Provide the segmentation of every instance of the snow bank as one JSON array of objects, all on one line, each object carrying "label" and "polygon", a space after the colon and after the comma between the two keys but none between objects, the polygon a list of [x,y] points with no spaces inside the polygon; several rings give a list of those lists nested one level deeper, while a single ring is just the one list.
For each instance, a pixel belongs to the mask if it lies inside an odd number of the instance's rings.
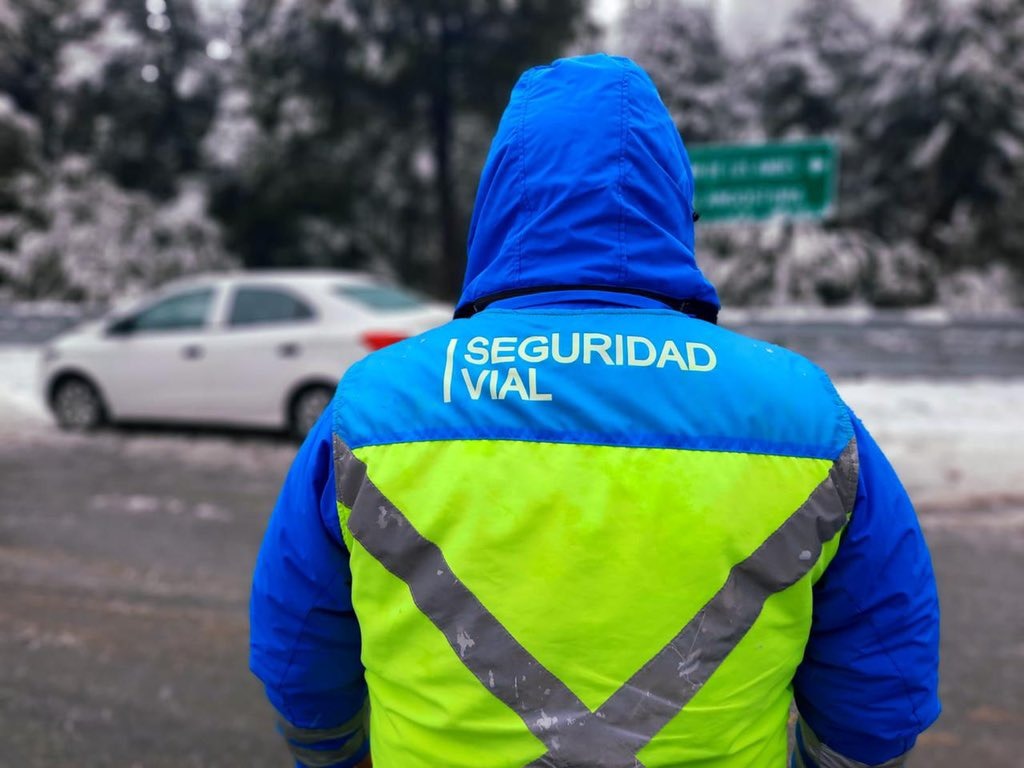
[{"label": "snow bank", "polygon": [[36,426],[47,421],[49,417],[37,391],[39,360],[39,347],[0,346],[0,425],[5,426],[12,423]]},{"label": "snow bank", "polygon": [[887,454],[921,512],[1014,506],[1024,507],[1024,489],[1020,482],[1020,467],[1024,452],[1024,380],[924,381],[868,380],[837,383],[841,395],[852,407]]}]

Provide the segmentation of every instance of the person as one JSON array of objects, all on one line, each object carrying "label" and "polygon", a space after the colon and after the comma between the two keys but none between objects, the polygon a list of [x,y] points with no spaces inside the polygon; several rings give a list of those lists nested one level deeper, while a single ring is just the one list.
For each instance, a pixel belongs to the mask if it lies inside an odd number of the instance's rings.
[{"label": "person", "polygon": [[[712,766],[901,766],[919,734],[937,718],[938,604],[929,554],[908,496],[878,446],[819,369],[794,353],[716,326],[719,300],[694,260],[693,178],[683,143],[647,74],[629,60],[599,55],[560,60],[526,72],[515,86],[482,172],[468,242],[468,268],[454,322],[372,354],[345,373],[333,402],[300,449],[271,518],[255,570],[251,606],[251,669],[263,682],[298,765],[349,767],[371,757],[376,768],[608,768]],[[794,698],[800,715],[790,759],[786,728]]]}]

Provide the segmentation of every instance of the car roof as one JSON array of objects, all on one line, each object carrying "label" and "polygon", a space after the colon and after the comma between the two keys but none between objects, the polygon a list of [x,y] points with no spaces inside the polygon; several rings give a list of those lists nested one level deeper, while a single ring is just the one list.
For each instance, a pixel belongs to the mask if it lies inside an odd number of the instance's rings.
[{"label": "car roof", "polygon": [[328,283],[346,285],[362,285],[380,283],[382,279],[370,273],[352,270],[235,270],[222,272],[210,272],[186,276],[169,282],[161,286],[161,290],[185,287],[192,285],[231,284],[242,282],[255,283],[306,285]]}]

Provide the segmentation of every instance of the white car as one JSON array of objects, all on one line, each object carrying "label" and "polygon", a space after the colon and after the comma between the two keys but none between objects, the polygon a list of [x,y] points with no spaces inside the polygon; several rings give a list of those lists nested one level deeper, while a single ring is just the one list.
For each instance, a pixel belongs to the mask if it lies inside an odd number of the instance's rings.
[{"label": "white car", "polygon": [[106,421],[170,421],[287,429],[300,436],[308,432],[332,396],[340,377],[349,366],[372,351],[450,320],[451,310],[360,273],[320,271],[316,272],[249,272],[212,274],[175,281],[126,310],[75,328],[48,344],[42,354],[41,393],[62,429],[91,429]]}]

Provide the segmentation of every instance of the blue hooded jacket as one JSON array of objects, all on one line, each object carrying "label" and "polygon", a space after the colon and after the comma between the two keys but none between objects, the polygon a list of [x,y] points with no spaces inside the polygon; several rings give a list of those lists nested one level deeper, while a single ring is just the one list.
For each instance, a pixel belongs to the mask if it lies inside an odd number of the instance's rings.
[{"label": "blue hooded jacket", "polygon": [[[488,314],[486,307],[576,309],[615,307],[617,312],[674,308],[711,319],[719,306],[717,294],[698,269],[694,255],[693,180],[684,146],[649,77],[631,62],[603,55],[563,60],[528,71],[516,85],[482,173],[469,238],[468,268],[457,315]],[[816,738],[843,757],[873,766],[907,752],[940,711],[937,693],[938,605],[931,563],[912,505],[889,463],[860,422],[852,416],[861,469],[855,506],[836,556],[815,589],[813,628],[793,688],[802,718]],[[332,409],[328,409],[301,447],[269,523],[255,572],[251,605],[251,666],[281,717],[283,730],[302,766],[333,755],[330,765],[348,768],[365,756],[370,744],[357,716],[367,700],[361,665],[359,628],[352,609],[348,557],[339,526],[331,455]],[[356,435],[356,440],[431,439],[412,423],[406,435]],[[796,761],[812,767],[820,757],[800,737]],[[397,365],[399,353],[383,351],[361,365]],[[444,416],[422,403],[423,422],[443,424]],[[777,396],[788,399],[792,382],[780,381]]]},{"label": "blue hooded jacket", "polygon": [[560,61],[525,72],[513,91],[482,174],[470,229],[466,279],[456,316],[466,316],[475,301],[526,290],[562,286],[597,288],[663,297],[678,305],[689,301],[713,317],[719,306],[718,295],[697,267],[694,255],[693,176],[683,143],[648,76],[631,62],[602,55]]}]

